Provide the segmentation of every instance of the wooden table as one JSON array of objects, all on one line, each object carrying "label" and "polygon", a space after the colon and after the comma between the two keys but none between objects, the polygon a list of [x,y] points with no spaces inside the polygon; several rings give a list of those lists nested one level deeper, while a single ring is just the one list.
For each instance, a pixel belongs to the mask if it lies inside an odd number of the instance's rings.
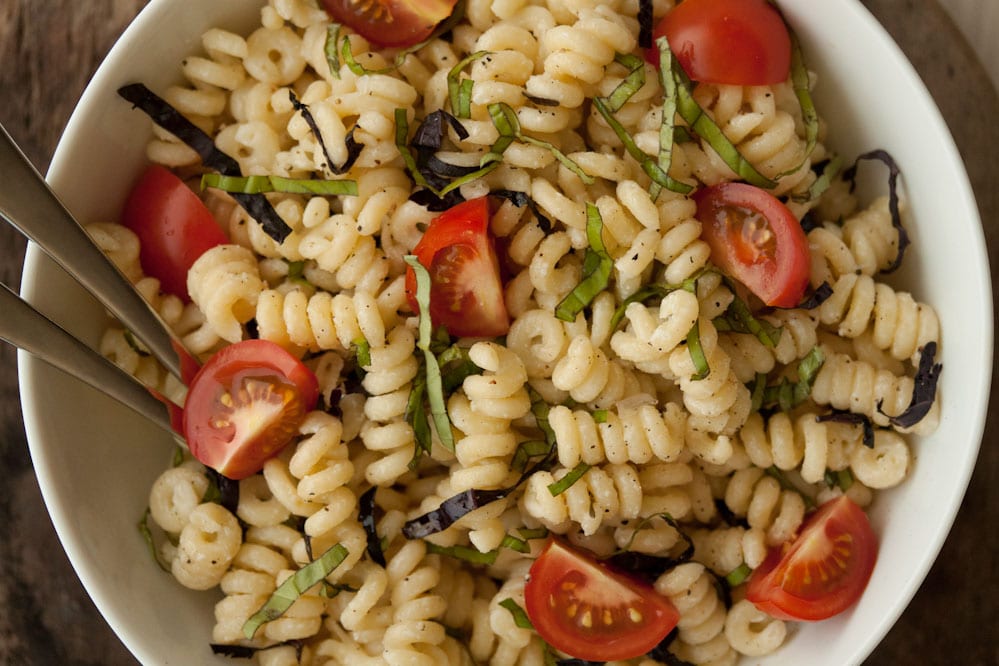
[{"label": "wooden table", "polygon": [[[119,665],[136,663],[103,621],[79,583],[51,527],[28,457],[18,398],[14,352],[0,344],[0,477],[4,482],[0,504],[0,663],[28,666],[83,664]],[[901,619],[867,662],[871,664],[930,664],[999,665],[999,586],[996,575],[996,554],[999,550],[999,415],[990,417],[979,462],[957,521],[935,566]],[[145,0],[2,0],[0,12],[0,120],[40,170],[46,168],[66,120],[95,67]],[[944,113],[967,165],[982,213],[993,267],[999,264],[999,100],[980,64],[935,0],[864,0],[913,61]],[[4,224],[0,228],[0,276],[5,284],[17,286],[25,244],[18,234]]]}]

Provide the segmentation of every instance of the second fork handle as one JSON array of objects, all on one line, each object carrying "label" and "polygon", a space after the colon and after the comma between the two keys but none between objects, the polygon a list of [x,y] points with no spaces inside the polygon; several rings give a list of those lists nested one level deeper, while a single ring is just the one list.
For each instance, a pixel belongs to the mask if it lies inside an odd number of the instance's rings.
[{"label": "second fork handle", "polygon": [[125,277],[104,254],[61,202],[4,129],[0,126],[0,168],[4,181],[0,191],[0,215],[38,245],[93,295],[142,342],[159,362],[178,378],[182,377],[180,359],[177,350],[184,346]]},{"label": "second fork handle", "polygon": [[168,432],[174,434],[166,406],[135,378],[122,370],[34,309],[5,286],[0,283],[0,306],[4,314],[0,322],[0,338],[38,357],[57,368],[81,380],[146,417]]}]

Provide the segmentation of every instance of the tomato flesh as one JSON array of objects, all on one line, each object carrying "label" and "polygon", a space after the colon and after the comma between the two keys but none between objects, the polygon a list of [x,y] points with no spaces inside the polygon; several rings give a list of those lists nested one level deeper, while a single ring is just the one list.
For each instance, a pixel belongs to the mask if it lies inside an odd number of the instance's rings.
[{"label": "tomato flesh", "polygon": [[670,602],[649,586],[610,569],[601,563],[555,539],[550,539],[530,570],[525,590],[525,609],[535,629],[544,640],[557,649],[576,658],[594,661],[610,661],[628,659],[644,655],[661,642],[679,621],[679,614]]},{"label": "tomato flesh", "polygon": [[375,45],[386,47],[407,47],[418,43],[430,36],[437,25],[452,13],[457,0],[323,0],[323,5],[332,18],[346,25]]},{"label": "tomato flesh", "polygon": [[145,273],[158,279],[164,292],[178,296],[186,302],[190,301],[187,289],[187,273],[193,263],[208,249],[228,242],[227,237],[199,197],[176,176],[164,167],[157,165],[150,165],[131,190],[123,210],[121,222],[137,234],[140,241],[140,262]]},{"label": "tomato flesh", "polygon": [[238,480],[259,472],[265,463],[291,441],[305,415],[314,408],[318,398],[318,381],[311,371],[277,344],[264,340],[246,340],[224,348],[211,357],[192,380],[183,411],[183,431],[192,455],[201,462],[227,477]]},{"label": "tomato flesh", "polygon": [[702,237],[711,248],[711,261],[732,277],[741,282],[767,305],[779,307],[794,307],[801,301],[809,280],[809,255],[807,239],[797,219],[785,205],[766,191],[746,183],[722,183],[698,190],[693,196],[697,206],[697,218],[702,224]]},{"label": "tomato flesh", "polygon": [[777,618],[804,621],[823,620],[844,611],[857,601],[866,587],[877,559],[877,541],[866,514],[845,495],[822,505],[804,524],[798,537],[791,543],[772,549],[765,560],[753,573],[748,583],[745,597],[760,609]]},{"label": "tomato flesh", "polygon": [[[662,18],[654,31],[655,38],[665,35],[681,66],[692,80],[710,83],[740,85],[768,85],[785,81],[790,72],[791,44],[788,29],[778,11],[766,0],[684,0]],[[647,57],[652,64],[659,64],[659,55],[657,49],[649,49]]]},{"label": "tomato flesh", "polygon": [[[444,326],[452,336],[493,337],[504,335],[509,329],[510,322],[505,304],[499,264],[494,241],[488,229],[490,213],[488,198],[483,197],[458,204],[431,221],[423,237],[412,252],[427,270],[431,278],[430,315],[434,326]],[[416,298],[416,276],[412,268],[407,268],[406,281],[406,292],[409,303],[414,312],[420,312]]]}]

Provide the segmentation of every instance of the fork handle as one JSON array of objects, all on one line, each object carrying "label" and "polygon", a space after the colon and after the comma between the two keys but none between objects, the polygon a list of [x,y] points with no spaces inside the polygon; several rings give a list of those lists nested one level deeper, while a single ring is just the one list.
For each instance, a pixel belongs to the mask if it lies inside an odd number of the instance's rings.
[{"label": "fork handle", "polygon": [[62,203],[5,130],[0,125],[0,173],[4,173],[4,181],[0,191],[0,215],[40,247],[104,305],[109,311],[141,340],[159,362],[178,378],[183,377],[177,349],[183,349],[183,345],[119,270],[103,253]]},{"label": "fork handle", "polygon": [[36,310],[7,287],[0,283],[0,311],[4,312],[0,320],[0,338],[15,346],[25,350],[57,368],[80,379],[146,417],[175,436],[165,404],[158,399],[140,382],[86,345]]}]

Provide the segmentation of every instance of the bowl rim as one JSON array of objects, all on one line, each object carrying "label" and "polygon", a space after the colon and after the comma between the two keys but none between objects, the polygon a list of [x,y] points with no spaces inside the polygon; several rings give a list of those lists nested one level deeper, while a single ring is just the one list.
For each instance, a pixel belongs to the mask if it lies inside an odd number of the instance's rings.
[{"label": "bowl rim", "polygon": [[[37,374],[41,361],[19,350],[17,360],[23,419],[32,459],[44,501],[59,539],[84,587],[105,619],[127,648],[143,663],[158,663],[163,656],[150,652],[142,633],[129,626],[129,618],[116,607],[114,596],[95,582],[94,563],[89,561],[80,545],[73,518],[73,507],[65,505],[59,494],[45,445],[44,420],[51,416],[42,400],[46,387]],[[984,370],[973,393],[982,397],[982,409],[974,411],[970,429],[977,436],[966,450],[958,485],[961,491],[950,496],[942,512],[943,520],[931,543],[924,543],[922,552],[910,573],[913,581],[862,643],[853,646],[854,664],[868,656],[887,633],[911,601],[928,573],[951,529],[968,487],[982,443],[990,391],[994,333],[990,325],[978,339]],[[859,0],[842,0],[842,5],[854,13],[856,20],[879,33],[897,69],[905,75],[905,85],[912,87],[927,101],[933,125],[928,131],[943,138],[945,153],[940,157],[954,173],[955,192],[962,199],[959,203],[967,209],[971,231],[977,240],[971,259],[984,273],[979,308],[988,322],[992,321],[992,289],[987,250],[981,219],[965,166],[943,117],[925,85],[898,45]],[[139,13],[108,53],[81,97],[56,148],[48,174],[49,180],[57,182],[66,178],[70,166],[66,163],[67,145],[95,107],[95,98],[108,85],[113,65],[123,59],[134,46],[130,36],[151,30],[165,15],[171,0],[152,0]],[[44,288],[45,271],[39,269],[46,257],[38,247],[29,243],[21,278],[21,295],[32,302]],[[783,4],[801,7],[808,0],[784,0]],[[789,19],[794,23],[795,13],[789,12]]]}]

